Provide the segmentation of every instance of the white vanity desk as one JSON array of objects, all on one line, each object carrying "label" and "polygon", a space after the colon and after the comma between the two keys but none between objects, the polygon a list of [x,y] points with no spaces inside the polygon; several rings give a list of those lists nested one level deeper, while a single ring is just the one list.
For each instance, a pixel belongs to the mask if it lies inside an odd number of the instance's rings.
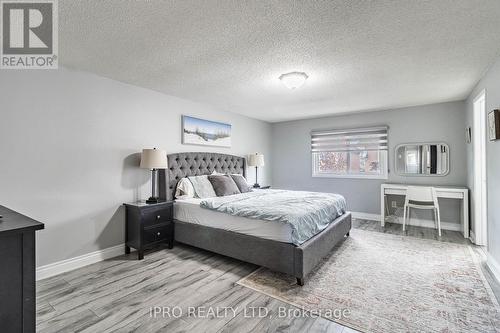
[{"label": "white vanity desk", "polygon": [[[436,190],[437,198],[448,198],[461,200],[461,211],[463,231],[464,238],[469,238],[469,196],[468,189],[464,187],[447,187],[433,186]],[[398,195],[405,196],[409,185],[401,184],[386,184],[381,184],[381,225],[385,226],[385,199],[386,195]]]}]

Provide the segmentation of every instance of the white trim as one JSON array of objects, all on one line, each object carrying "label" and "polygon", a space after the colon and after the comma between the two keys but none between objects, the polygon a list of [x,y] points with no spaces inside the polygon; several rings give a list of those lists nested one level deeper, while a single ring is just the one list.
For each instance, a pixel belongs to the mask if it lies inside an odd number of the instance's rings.
[{"label": "white trim", "polygon": [[83,255],[68,259],[46,265],[37,267],[36,272],[36,281],[50,277],[69,271],[102,261],[111,258],[124,254],[124,243],[119,245],[115,246],[89,253]]},{"label": "white trim", "polygon": [[487,256],[487,259],[486,263],[488,267],[495,279],[496,279],[499,284],[500,282],[500,264],[493,258],[489,252],[485,255]]},{"label": "white trim", "polygon": [[[432,220],[413,219],[409,219],[407,225],[409,225],[430,228],[435,228],[435,222]],[[378,224],[381,219],[381,215],[375,214],[366,213],[358,212],[351,212],[353,218],[365,219],[370,220],[376,221]],[[441,221],[441,229],[443,230],[458,231],[462,231],[462,227],[460,223],[445,222]],[[392,223],[402,224],[402,218],[391,222]]]},{"label": "white trim", "polygon": [[485,97],[486,93],[486,89],[482,89],[476,96],[473,100],[473,103],[477,102],[479,99],[483,98],[483,94]]},{"label": "white trim", "polygon": [[474,245],[475,243],[475,235],[474,231],[471,230],[470,233],[469,239]]},{"label": "white trim", "polygon": [[473,164],[473,198],[472,202],[473,206],[473,212],[472,216],[474,221],[475,241],[477,245],[487,246],[487,175],[486,149],[487,141],[486,97],[486,91],[482,90],[473,100],[473,125],[472,138]]},{"label": "white trim", "polygon": [[380,215],[376,214],[365,213],[361,212],[351,212],[353,218],[361,219],[372,220],[380,221]]}]

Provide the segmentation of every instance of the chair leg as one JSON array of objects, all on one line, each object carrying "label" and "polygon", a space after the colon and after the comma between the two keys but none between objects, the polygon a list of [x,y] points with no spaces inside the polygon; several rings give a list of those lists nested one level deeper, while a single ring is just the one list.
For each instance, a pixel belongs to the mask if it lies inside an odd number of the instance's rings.
[{"label": "chair leg", "polygon": [[408,207],[405,204],[404,209],[403,224],[403,233],[405,230],[405,226],[406,222],[407,212]]},{"label": "chair leg", "polygon": [[440,238],[441,236],[441,225],[440,214],[439,207],[436,208],[437,217],[438,229],[438,234]]}]

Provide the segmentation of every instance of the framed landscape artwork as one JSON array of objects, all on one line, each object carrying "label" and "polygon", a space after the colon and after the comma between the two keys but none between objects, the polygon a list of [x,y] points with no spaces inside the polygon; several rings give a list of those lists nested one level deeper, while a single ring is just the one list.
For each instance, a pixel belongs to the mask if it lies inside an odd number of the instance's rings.
[{"label": "framed landscape artwork", "polygon": [[491,111],[488,115],[488,127],[489,137],[490,141],[492,141],[500,139],[500,111],[499,109]]},{"label": "framed landscape artwork", "polygon": [[222,147],[231,147],[231,125],[229,124],[206,120],[182,115],[182,143],[187,144]]}]

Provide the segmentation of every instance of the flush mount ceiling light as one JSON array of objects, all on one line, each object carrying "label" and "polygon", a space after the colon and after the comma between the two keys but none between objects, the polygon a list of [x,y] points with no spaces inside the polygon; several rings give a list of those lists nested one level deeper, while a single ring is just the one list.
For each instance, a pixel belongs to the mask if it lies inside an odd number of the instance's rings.
[{"label": "flush mount ceiling light", "polygon": [[308,78],[307,74],[303,72],[289,72],[291,73],[282,74],[279,78],[286,87],[293,90],[302,86]]}]

